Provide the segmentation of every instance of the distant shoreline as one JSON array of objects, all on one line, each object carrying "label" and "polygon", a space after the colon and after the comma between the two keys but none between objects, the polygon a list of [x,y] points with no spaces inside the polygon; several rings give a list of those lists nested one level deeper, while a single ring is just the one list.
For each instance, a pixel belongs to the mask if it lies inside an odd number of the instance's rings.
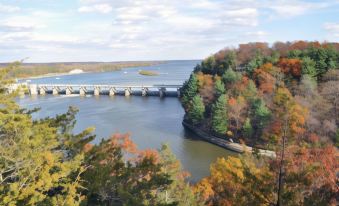
[{"label": "distant shoreline", "polygon": [[16,78],[18,80],[25,80],[34,79],[45,78],[49,77],[64,76],[75,75],[79,74],[92,73],[100,73],[98,72],[100,71],[96,72],[92,71],[94,72],[89,72],[73,73],[51,73],[35,76],[30,77]]},{"label": "distant shoreline", "polygon": [[[110,72],[113,71],[120,71],[124,69],[142,67],[147,66],[151,66],[164,63],[165,62],[137,62],[133,64],[114,64],[100,63],[96,64],[94,63],[90,65],[85,65],[74,63],[78,65],[72,65],[72,68],[70,68],[70,65],[67,65],[68,69],[63,69],[67,71],[53,72],[49,72],[44,74],[32,75],[26,74],[27,76],[22,77],[22,74],[17,77],[16,78],[14,73],[14,77],[18,80],[22,80],[37,79],[50,77],[61,76],[65,76],[77,74],[92,73]],[[29,66],[31,67],[27,69],[27,65],[20,68],[18,69],[24,70],[26,69],[31,70],[37,68],[42,65],[40,65],[34,66],[34,64]],[[72,73],[72,71],[77,69],[82,71],[83,72],[76,73]],[[56,65],[54,70],[59,70],[58,67],[66,66],[64,65]],[[49,70],[48,66],[44,65],[44,69]],[[41,68],[39,69],[41,70],[36,73],[41,73],[43,72]],[[23,71],[23,73],[28,73],[24,71]]]}]

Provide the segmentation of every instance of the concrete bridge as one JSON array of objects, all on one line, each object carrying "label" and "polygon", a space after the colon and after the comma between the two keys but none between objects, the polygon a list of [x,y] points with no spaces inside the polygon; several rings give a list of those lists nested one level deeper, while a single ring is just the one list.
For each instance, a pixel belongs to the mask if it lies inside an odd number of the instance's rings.
[{"label": "concrete bridge", "polygon": [[148,85],[134,86],[136,85],[119,85],[97,84],[34,84],[24,83],[22,84],[17,84],[13,85],[13,89],[17,88],[21,86],[20,88],[26,88],[26,93],[29,93],[31,95],[47,95],[45,94],[61,95],[59,94],[66,95],[79,94],[80,96],[84,96],[89,94],[97,96],[102,95],[107,95],[111,96],[118,95],[131,96],[129,95],[146,96],[158,96],[162,97],[169,96],[173,96],[180,97],[180,89],[183,85],[166,85],[162,84]]}]

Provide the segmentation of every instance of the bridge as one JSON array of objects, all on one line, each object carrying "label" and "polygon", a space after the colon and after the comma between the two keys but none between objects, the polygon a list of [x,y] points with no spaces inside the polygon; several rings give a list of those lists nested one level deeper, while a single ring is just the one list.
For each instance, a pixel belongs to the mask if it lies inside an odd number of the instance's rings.
[{"label": "bridge", "polygon": [[10,91],[19,88],[25,88],[25,93],[32,95],[44,95],[48,94],[59,95],[67,95],[78,94],[81,96],[92,95],[96,96],[103,95],[107,95],[112,96],[117,95],[132,96],[130,95],[143,96],[158,96],[162,97],[169,96],[173,96],[180,97],[180,89],[183,85],[167,85],[163,84],[147,85],[121,85],[99,84],[40,84],[23,83],[19,84],[15,84],[10,87]]}]

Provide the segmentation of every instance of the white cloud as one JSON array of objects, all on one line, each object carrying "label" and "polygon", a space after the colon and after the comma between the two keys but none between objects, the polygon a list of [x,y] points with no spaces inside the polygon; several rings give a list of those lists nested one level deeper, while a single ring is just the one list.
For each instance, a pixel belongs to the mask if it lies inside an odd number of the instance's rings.
[{"label": "white cloud", "polygon": [[333,38],[338,40],[339,38],[339,23],[328,23],[330,22],[324,24],[325,31],[326,30],[328,33],[329,38],[334,39],[331,37],[335,37]]},{"label": "white cloud", "polygon": [[298,0],[279,0],[275,1],[270,1],[261,6],[264,8],[272,9],[273,13],[272,15],[271,13],[271,17],[276,17],[274,16],[287,18],[302,15],[308,12],[328,7],[330,4],[325,1],[314,2],[310,2]]},{"label": "white cloud", "polygon": [[87,6],[83,6],[79,8],[78,7],[78,11],[83,13],[96,12],[106,14],[111,12],[112,11],[112,7],[108,4],[93,4],[95,5]]},{"label": "white cloud", "polygon": [[20,11],[20,8],[15,6],[1,4],[0,2],[0,12],[8,12],[8,13]]}]

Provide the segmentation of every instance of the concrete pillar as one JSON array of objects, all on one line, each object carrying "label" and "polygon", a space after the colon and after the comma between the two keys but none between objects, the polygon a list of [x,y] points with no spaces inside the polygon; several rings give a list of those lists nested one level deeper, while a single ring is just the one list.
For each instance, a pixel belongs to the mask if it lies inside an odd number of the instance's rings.
[{"label": "concrete pillar", "polygon": [[29,91],[30,95],[37,95],[38,93],[37,85],[35,84],[29,84]]},{"label": "concrete pillar", "polygon": [[80,96],[85,96],[87,91],[86,87],[81,87],[80,86],[79,91]]},{"label": "concrete pillar", "polygon": [[94,94],[95,96],[99,96],[100,94],[100,87],[96,86],[94,88]]},{"label": "concrete pillar", "polygon": [[73,88],[71,87],[67,87],[65,91],[66,96],[67,95],[71,95],[73,92]]},{"label": "concrete pillar", "polygon": [[39,94],[41,95],[45,95],[46,93],[46,88],[42,87],[39,87]]},{"label": "concrete pillar", "polygon": [[177,89],[177,95],[179,98],[181,94],[180,90],[182,89],[178,88]]},{"label": "concrete pillar", "polygon": [[52,92],[53,95],[58,95],[59,93],[59,88],[57,87],[53,87]]},{"label": "concrete pillar", "polygon": [[166,88],[165,87],[161,87],[160,89],[159,87],[159,95],[161,98],[165,96]]},{"label": "concrete pillar", "polygon": [[115,95],[117,91],[116,92],[116,88],[112,87],[109,89],[109,96],[114,96]]},{"label": "concrete pillar", "polygon": [[144,87],[143,86],[141,93],[142,91],[142,96],[147,96],[148,88]]},{"label": "concrete pillar", "polygon": [[132,91],[130,87],[126,88],[125,89],[125,96],[130,96],[132,93]]},{"label": "concrete pillar", "polygon": [[[25,96],[25,88],[21,86],[20,88],[19,86],[18,94],[20,98],[21,96],[21,98]],[[27,87],[26,88],[27,90]]]}]

